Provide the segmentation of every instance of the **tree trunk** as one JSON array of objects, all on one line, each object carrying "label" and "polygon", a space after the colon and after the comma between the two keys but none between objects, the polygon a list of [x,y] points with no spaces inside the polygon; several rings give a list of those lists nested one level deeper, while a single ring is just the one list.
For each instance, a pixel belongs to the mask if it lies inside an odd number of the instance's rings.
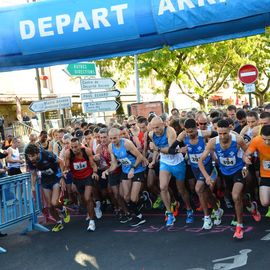
[{"label": "tree trunk", "polygon": [[206,111],[208,107],[208,100],[205,98],[201,96],[200,96],[197,101],[199,103],[200,107],[200,108],[202,111]]},{"label": "tree trunk", "polygon": [[257,105],[262,106],[264,104],[265,98],[265,94],[261,93],[258,95],[258,98],[259,104]]}]

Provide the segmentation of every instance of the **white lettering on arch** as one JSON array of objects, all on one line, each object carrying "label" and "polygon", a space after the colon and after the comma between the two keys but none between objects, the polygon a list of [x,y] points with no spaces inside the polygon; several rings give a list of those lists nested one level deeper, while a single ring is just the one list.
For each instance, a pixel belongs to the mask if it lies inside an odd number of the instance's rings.
[{"label": "white lettering on arch", "polygon": [[25,21],[20,21],[20,33],[21,37],[23,40],[26,39],[30,39],[34,37],[35,35],[35,26],[33,22],[34,21],[28,20],[23,20]]},{"label": "white lettering on arch", "polygon": [[107,19],[108,14],[108,10],[105,8],[98,8],[100,9],[96,9],[92,10],[92,15],[93,25],[95,29],[101,28],[100,27],[100,23],[102,23],[104,27],[110,27],[111,25]]},{"label": "white lettering on arch", "polygon": [[39,18],[38,21],[38,25],[41,38],[42,37],[52,36],[54,35],[54,31],[52,30],[47,30],[51,28],[52,28],[52,17],[46,17],[42,18]]},{"label": "white lettering on arch", "polygon": [[69,25],[71,21],[70,16],[67,14],[64,14],[56,16],[56,22],[57,32],[58,34],[62,34],[64,33],[63,28]]},{"label": "white lettering on arch", "polygon": [[178,0],[178,6],[179,10],[183,10],[185,9],[185,5],[190,9],[195,8],[195,6],[191,0]]},{"label": "white lettering on arch", "polygon": [[159,9],[158,14],[159,16],[164,14],[165,11],[168,11],[172,13],[172,12],[176,12],[176,10],[173,5],[171,1],[172,0],[161,0],[159,5]]},{"label": "white lettering on arch", "polygon": [[73,28],[73,32],[78,32],[80,28],[82,28],[86,30],[90,30],[91,29],[85,16],[83,12],[81,10],[80,12],[76,12],[74,20]]}]

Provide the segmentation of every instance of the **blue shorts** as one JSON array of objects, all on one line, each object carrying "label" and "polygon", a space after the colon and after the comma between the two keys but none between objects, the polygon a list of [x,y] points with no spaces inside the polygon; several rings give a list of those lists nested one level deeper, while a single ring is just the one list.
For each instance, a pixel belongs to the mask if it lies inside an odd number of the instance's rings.
[{"label": "blue shorts", "polygon": [[[205,179],[199,168],[193,167],[191,164],[191,168],[193,172],[194,176],[197,181],[205,181]],[[209,175],[211,175],[213,167],[212,164],[211,160],[209,163],[208,161],[208,163],[204,165],[206,170]]]},{"label": "blue shorts", "polygon": [[180,181],[184,181],[185,179],[186,168],[186,164],[185,161],[182,161],[182,162],[176,165],[169,165],[165,163],[161,162],[160,163],[160,171],[166,171],[168,172],[176,178],[176,180]]}]

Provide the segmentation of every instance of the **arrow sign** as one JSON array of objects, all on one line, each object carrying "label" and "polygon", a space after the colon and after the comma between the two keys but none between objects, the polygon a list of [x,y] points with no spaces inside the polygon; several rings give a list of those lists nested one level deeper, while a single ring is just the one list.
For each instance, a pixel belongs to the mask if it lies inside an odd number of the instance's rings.
[{"label": "arrow sign", "polygon": [[33,112],[44,112],[49,111],[62,109],[69,108],[72,106],[71,99],[70,97],[60,97],[62,98],[49,99],[38,101],[32,102],[29,107],[29,109]]},{"label": "arrow sign", "polygon": [[87,113],[99,112],[110,111],[114,111],[118,109],[120,105],[119,103],[113,100],[109,101],[93,102],[84,102],[83,104],[84,112]]},{"label": "arrow sign", "polygon": [[118,90],[113,90],[111,91],[94,92],[90,93],[81,93],[81,100],[97,99],[100,98],[117,97],[120,95],[120,91]]},{"label": "arrow sign", "polygon": [[67,66],[67,70],[71,76],[95,76],[96,74],[96,65],[93,63],[72,63],[74,64],[70,64]]},{"label": "arrow sign", "polygon": [[107,89],[111,88],[117,83],[110,78],[99,78],[97,79],[81,79],[81,90],[101,89]]}]

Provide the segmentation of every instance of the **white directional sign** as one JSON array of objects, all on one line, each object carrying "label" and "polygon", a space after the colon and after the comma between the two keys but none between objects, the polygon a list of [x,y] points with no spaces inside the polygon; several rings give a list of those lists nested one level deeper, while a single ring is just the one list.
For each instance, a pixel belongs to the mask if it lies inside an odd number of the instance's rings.
[{"label": "white directional sign", "polygon": [[118,90],[113,90],[111,91],[94,92],[86,93],[81,93],[81,100],[97,99],[100,98],[117,97],[120,95],[120,91]]},{"label": "white directional sign", "polygon": [[71,99],[70,97],[60,97],[62,98],[48,99],[32,102],[29,107],[29,109],[33,112],[44,112],[49,111],[62,109],[69,108],[72,106]]},{"label": "white directional sign", "polygon": [[102,112],[107,111],[113,111],[117,110],[120,104],[117,102],[113,100],[109,101],[93,102],[84,102],[83,105],[84,113]]},{"label": "white directional sign", "polygon": [[81,90],[102,89],[107,89],[111,88],[115,85],[115,81],[114,81],[110,78],[98,78],[96,79],[82,79],[80,80],[81,84]]}]

